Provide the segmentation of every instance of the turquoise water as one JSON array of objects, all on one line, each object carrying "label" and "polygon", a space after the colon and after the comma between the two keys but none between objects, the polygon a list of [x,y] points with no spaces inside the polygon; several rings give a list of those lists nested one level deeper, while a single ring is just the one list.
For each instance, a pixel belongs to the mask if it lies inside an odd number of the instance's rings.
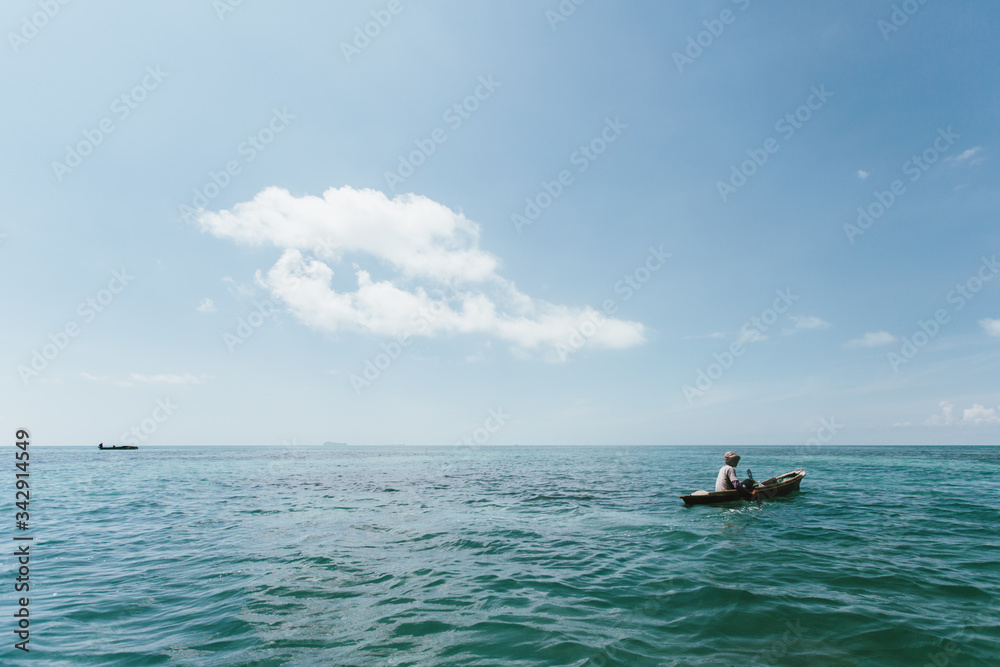
[{"label": "turquoise water", "polygon": [[[741,474],[749,465],[758,480],[805,466],[802,492],[763,504],[685,508],[677,495],[713,486],[723,450],[692,448],[219,448],[149,448],[134,453],[35,447],[32,456],[32,631],[30,659],[14,649],[11,616],[6,612],[2,664],[93,665],[932,665],[1000,665],[999,448],[742,448]],[[3,556],[4,576],[13,581],[14,559]]]}]

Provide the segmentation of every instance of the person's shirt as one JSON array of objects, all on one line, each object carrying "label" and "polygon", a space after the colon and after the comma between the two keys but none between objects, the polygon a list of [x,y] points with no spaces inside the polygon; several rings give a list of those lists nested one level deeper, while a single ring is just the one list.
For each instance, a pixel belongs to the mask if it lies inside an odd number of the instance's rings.
[{"label": "person's shirt", "polygon": [[736,489],[739,483],[734,467],[726,463],[720,470],[717,479],[715,491],[721,491],[732,490]]}]

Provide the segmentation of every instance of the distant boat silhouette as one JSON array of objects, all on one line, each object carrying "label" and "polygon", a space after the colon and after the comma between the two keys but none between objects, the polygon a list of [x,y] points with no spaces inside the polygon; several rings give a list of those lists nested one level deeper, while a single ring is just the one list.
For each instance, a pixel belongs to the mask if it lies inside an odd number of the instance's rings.
[{"label": "distant boat silhouette", "polygon": [[99,449],[104,450],[137,450],[138,448],[137,446],[125,445],[104,447],[103,443],[99,443]]}]

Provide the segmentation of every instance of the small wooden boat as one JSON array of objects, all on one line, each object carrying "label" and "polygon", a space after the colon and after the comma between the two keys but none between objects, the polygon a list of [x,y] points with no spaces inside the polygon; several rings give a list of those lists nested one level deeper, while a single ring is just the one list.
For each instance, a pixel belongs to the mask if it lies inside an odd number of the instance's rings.
[{"label": "small wooden boat", "polygon": [[99,449],[104,450],[136,450],[139,448],[136,446],[126,445],[114,446],[110,446],[106,447],[101,442],[99,445]]},{"label": "small wooden boat", "polygon": [[[792,492],[798,490],[802,479],[806,474],[804,469],[800,468],[791,472],[771,478],[757,484],[755,488],[758,492],[758,498],[764,500],[787,495]],[[718,492],[699,491],[689,495],[680,496],[686,505],[693,505],[714,504],[745,500],[736,489]]]}]

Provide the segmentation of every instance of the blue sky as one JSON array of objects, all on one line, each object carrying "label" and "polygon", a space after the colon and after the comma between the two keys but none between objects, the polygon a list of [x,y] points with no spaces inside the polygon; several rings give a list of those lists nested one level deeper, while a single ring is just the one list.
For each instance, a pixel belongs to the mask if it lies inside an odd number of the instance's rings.
[{"label": "blue sky", "polygon": [[16,0],[3,8],[0,213],[4,371],[0,376],[0,427],[30,429],[37,444],[87,445],[124,441],[142,444],[450,444],[467,438],[487,444],[739,445],[872,444],[995,444],[1000,436],[1000,333],[997,147],[999,7],[977,2],[772,4],[752,0],[676,3],[556,2],[297,2],[60,3]]}]

